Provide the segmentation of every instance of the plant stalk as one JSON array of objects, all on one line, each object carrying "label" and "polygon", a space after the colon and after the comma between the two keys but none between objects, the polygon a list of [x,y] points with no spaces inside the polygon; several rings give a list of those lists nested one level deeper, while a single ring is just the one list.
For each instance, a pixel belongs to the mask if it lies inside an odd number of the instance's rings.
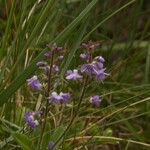
[{"label": "plant stalk", "polygon": [[52,149],[53,150],[58,143],[60,141],[70,128],[74,121],[77,115],[79,110],[84,96],[86,89],[88,78],[88,76],[86,76],[84,82],[81,92],[80,99],[79,97],[79,102],[75,111],[74,110],[74,115],[73,115],[71,120],[70,121],[70,122],[67,127],[66,129],[58,139],[53,146]]},{"label": "plant stalk", "polygon": [[47,119],[48,110],[49,104],[49,100],[46,98],[49,96],[51,89],[51,81],[52,71],[53,65],[54,55],[54,51],[52,51],[51,58],[50,66],[48,74],[48,77],[47,90],[45,93],[46,103],[46,107],[44,113],[44,117],[43,118],[44,120],[42,126],[40,137],[38,145],[38,148],[36,149],[40,150],[41,148],[42,143],[43,139],[43,137],[46,125]]}]

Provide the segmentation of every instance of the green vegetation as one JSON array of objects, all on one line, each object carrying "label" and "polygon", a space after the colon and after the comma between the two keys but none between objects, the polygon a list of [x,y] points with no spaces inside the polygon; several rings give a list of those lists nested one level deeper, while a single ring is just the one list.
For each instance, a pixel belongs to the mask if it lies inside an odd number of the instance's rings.
[{"label": "green vegetation", "polygon": [[[150,149],[150,67],[150,23],[149,14],[150,1],[146,0],[115,0],[42,0],[0,0],[0,149],[5,150],[31,150],[37,149],[37,141],[40,135],[40,128],[33,130],[27,128],[24,119],[24,113],[29,110],[37,111],[42,105],[44,98],[39,92],[34,92],[27,86],[26,81],[33,75],[40,72],[35,63],[44,59],[43,54],[47,51],[46,44],[55,42],[59,45],[64,46],[66,51],[64,56],[65,58],[60,67],[59,77],[56,81],[56,86],[63,82],[66,70],[75,68],[82,63],[79,56],[82,51],[80,48],[81,43],[91,40],[100,42],[102,46],[94,51],[94,57],[99,55],[104,56],[106,69],[110,75],[101,83],[96,81],[89,83],[87,90],[77,116],[67,133],[60,139],[70,121],[71,114],[72,110],[78,106],[71,102],[64,108],[60,106],[50,107],[48,119],[44,132],[42,150],[47,149],[47,145],[50,140],[59,141],[54,149],[69,150],[104,150],[130,150],[135,149],[142,150],[146,150]],[[96,108],[91,106],[89,99],[92,93],[102,95],[102,101],[100,106]],[[81,88],[76,83],[68,83],[69,90],[76,96],[71,101],[78,100]]]}]

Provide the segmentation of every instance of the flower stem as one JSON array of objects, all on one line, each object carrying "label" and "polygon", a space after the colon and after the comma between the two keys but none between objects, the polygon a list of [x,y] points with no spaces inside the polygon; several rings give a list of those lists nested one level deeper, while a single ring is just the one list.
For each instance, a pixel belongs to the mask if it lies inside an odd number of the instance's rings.
[{"label": "flower stem", "polygon": [[66,129],[62,134],[57,140],[53,146],[52,149],[54,149],[54,148],[58,143],[64,136],[70,128],[73,123],[75,119],[78,114],[78,112],[80,108],[84,95],[86,90],[88,78],[88,76],[86,76],[84,82],[81,92],[79,100],[79,102],[75,111],[74,110],[74,114],[71,119]]},{"label": "flower stem", "polygon": [[44,112],[43,119],[44,119],[42,125],[40,137],[38,145],[38,148],[36,149],[40,150],[41,148],[42,143],[43,139],[44,131],[46,126],[47,118],[49,104],[49,100],[46,98],[49,96],[51,89],[51,78],[53,65],[54,53],[54,51],[52,51],[51,58],[50,66],[48,74],[48,77],[47,90],[45,93],[46,103],[46,107]]}]

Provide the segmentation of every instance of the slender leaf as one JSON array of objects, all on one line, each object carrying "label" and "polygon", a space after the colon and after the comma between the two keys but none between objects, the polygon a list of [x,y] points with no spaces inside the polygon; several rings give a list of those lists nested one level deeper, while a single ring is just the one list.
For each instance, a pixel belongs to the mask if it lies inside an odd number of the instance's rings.
[{"label": "slender leaf", "polygon": [[[8,102],[8,100],[13,93],[16,92],[16,91],[21,85],[25,83],[26,79],[30,77],[34,72],[37,68],[35,64],[36,64],[37,61],[42,60],[43,56],[43,55],[45,52],[46,51],[42,51],[37,57],[37,58],[34,59],[30,66],[25,69],[9,86],[9,87],[0,93],[0,105],[1,107],[4,103]],[[65,37],[63,36],[67,37],[67,36],[78,24],[86,15],[92,8],[96,3],[99,0],[93,0],[79,15],[76,19],[63,30],[56,38],[53,42],[56,41],[60,41]]]},{"label": "slender leaf", "polygon": [[32,144],[32,143],[26,135],[19,133],[13,133],[12,135],[16,141],[21,147],[23,150],[32,150],[30,149],[34,150]]}]

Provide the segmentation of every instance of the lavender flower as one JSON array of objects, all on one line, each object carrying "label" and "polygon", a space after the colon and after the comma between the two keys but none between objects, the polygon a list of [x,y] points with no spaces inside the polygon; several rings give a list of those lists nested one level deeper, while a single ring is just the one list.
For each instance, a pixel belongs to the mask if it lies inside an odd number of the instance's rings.
[{"label": "lavender flower", "polygon": [[101,45],[99,43],[90,41],[86,43],[83,43],[82,42],[81,47],[86,49],[89,50],[93,50],[99,47]]},{"label": "lavender flower", "polygon": [[58,61],[62,61],[64,58],[64,56],[60,55],[62,56],[58,56],[57,59]]},{"label": "lavender flower", "polygon": [[55,103],[58,103],[62,98],[63,97],[58,94],[56,93],[58,92],[52,92],[51,96],[48,97],[49,100]]},{"label": "lavender flower", "polygon": [[99,62],[104,63],[105,61],[105,60],[102,56],[98,56],[94,58],[97,62]]},{"label": "lavender flower", "polygon": [[67,73],[66,79],[69,80],[74,79],[78,79],[83,77],[78,73],[78,70],[75,70],[71,71],[73,70],[68,70]]},{"label": "lavender flower", "polygon": [[103,66],[103,63],[94,61],[92,63],[94,67],[95,70],[99,70],[103,68],[104,64]]},{"label": "lavender flower", "polygon": [[59,101],[62,103],[67,103],[70,97],[70,94],[68,93],[62,93],[61,91],[60,96],[62,96],[63,99]]},{"label": "lavender flower", "polygon": [[28,79],[27,78],[27,83],[32,89],[36,90],[40,90],[42,86],[37,77],[38,76],[33,76],[32,78]]},{"label": "lavender flower", "polygon": [[63,50],[63,48],[62,47],[58,47],[56,43],[52,43],[54,44],[48,44],[47,47],[54,51],[58,51],[58,52]]},{"label": "lavender flower", "polygon": [[96,70],[95,64],[94,63],[90,63],[88,64],[83,64],[81,67],[81,72],[84,72],[90,75],[94,74],[94,73]]},{"label": "lavender flower", "polygon": [[87,60],[89,57],[89,55],[85,53],[81,53],[83,54],[80,54],[80,58],[84,60]]},{"label": "lavender flower", "polygon": [[57,92],[54,92],[51,94],[52,95],[48,97],[49,100],[55,103],[60,103],[58,102],[63,103],[67,103],[70,97],[70,94],[68,93],[62,93],[62,91],[59,95]]},{"label": "lavender flower", "polygon": [[90,100],[94,106],[98,107],[101,101],[101,97],[97,95],[93,96],[90,98]]},{"label": "lavender flower", "polygon": [[[52,70],[55,74],[56,73],[59,71],[59,67],[57,65],[53,65]],[[47,75],[49,74],[50,67],[48,66],[44,67],[44,68]]]},{"label": "lavender flower", "polygon": [[59,71],[59,67],[57,65],[53,65],[53,69],[52,67],[54,73],[58,72]]},{"label": "lavender flower", "polygon": [[105,73],[105,69],[106,71],[105,67],[104,69],[100,69],[102,70],[97,71],[96,76],[96,80],[102,80],[108,75],[110,74]]},{"label": "lavender flower", "polygon": [[39,123],[37,119],[34,119],[40,117],[40,112],[26,112],[25,115],[25,120],[28,126],[32,128],[35,128]]},{"label": "lavender flower", "polygon": [[45,67],[46,66],[46,62],[42,61],[38,62],[35,64],[39,67]]},{"label": "lavender flower", "polygon": [[43,55],[47,58],[50,58],[51,57],[51,53],[52,52],[48,51]]},{"label": "lavender flower", "polygon": [[98,80],[102,80],[106,77],[105,76],[109,75],[104,71],[107,69],[103,68],[104,66],[103,64],[105,60],[104,59],[102,56],[98,56],[96,57],[95,57],[94,61],[92,63],[84,64],[81,66],[81,72],[83,72],[89,75],[91,75],[95,76],[95,79]]},{"label": "lavender flower", "polygon": [[72,74],[72,70],[67,70],[66,74],[67,76],[71,74]]},{"label": "lavender flower", "polygon": [[49,74],[50,67],[49,66],[45,66],[44,68],[46,75],[50,75]]},{"label": "lavender flower", "polygon": [[54,51],[58,51],[58,52],[63,50],[63,47],[58,47],[54,49],[56,50]]},{"label": "lavender flower", "polygon": [[51,150],[53,147],[55,143],[56,142],[50,141],[49,140],[48,146],[48,150]]}]

